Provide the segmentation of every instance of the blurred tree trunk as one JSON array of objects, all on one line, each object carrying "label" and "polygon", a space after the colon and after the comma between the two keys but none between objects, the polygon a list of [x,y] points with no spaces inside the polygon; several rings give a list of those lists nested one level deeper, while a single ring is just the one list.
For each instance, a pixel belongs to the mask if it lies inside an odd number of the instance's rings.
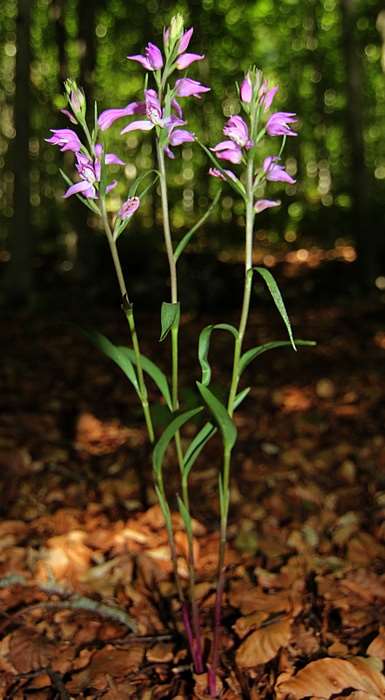
[{"label": "blurred tree trunk", "polygon": [[55,33],[58,52],[59,69],[58,73],[59,87],[59,92],[63,92],[63,84],[68,75],[68,66],[66,48],[66,39],[67,37],[65,25],[65,14],[66,0],[54,0],[52,8],[55,25]]},{"label": "blurred tree trunk", "polygon": [[14,113],[14,121],[16,133],[16,137],[13,142],[12,160],[14,173],[14,187],[13,204],[14,212],[9,242],[10,260],[5,281],[7,296],[13,302],[22,304],[27,301],[31,291],[32,283],[32,243],[30,217],[30,171],[29,148],[30,110],[30,65],[31,57],[30,36],[31,0],[18,0],[17,7],[16,32],[16,63]]},{"label": "blurred tree trunk", "polygon": [[382,42],[381,61],[381,65],[384,72],[385,72],[385,10],[381,10],[378,14],[376,22],[376,26],[379,33],[381,37]]},{"label": "blurred tree trunk", "polygon": [[79,83],[84,89],[87,95],[90,106],[93,106],[94,92],[94,74],[96,66],[97,56],[96,27],[97,14],[100,6],[100,0],[94,0],[89,3],[84,0],[78,0],[78,40],[80,55],[80,74]]},{"label": "blurred tree trunk", "polygon": [[[89,2],[78,0],[77,6],[78,26],[78,40],[80,63],[79,79],[78,84],[85,92],[87,100],[88,125],[93,129],[94,102],[95,91],[94,76],[97,60],[96,21],[101,0],[93,0]],[[96,250],[94,238],[86,223],[88,213],[83,205],[76,201],[72,210],[72,216],[77,237],[77,257],[74,271],[75,275],[81,283],[86,279],[92,279],[97,268]]]},{"label": "blurred tree trunk", "polygon": [[346,86],[347,108],[346,115],[347,141],[350,152],[350,186],[352,198],[352,223],[357,244],[358,261],[363,281],[368,283],[373,281],[377,272],[376,255],[376,244],[375,233],[369,219],[369,194],[370,186],[369,175],[365,161],[363,98],[363,68],[357,36],[356,25],[357,17],[355,0],[341,0],[342,24],[342,46],[346,69]]}]

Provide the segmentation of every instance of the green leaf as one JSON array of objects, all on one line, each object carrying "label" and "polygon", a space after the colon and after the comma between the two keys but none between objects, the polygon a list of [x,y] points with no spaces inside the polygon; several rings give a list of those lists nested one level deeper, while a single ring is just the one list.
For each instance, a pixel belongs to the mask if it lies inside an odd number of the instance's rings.
[{"label": "green leaf", "polygon": [[160,342],[162,342],[167,336],[169,332],[174,325],[176,326],[179,324],[180,312],[180,306],[179,302],[175,303],[163,302],[161,309],[161,331]]},{"label": "green leaf", "polygon": [[251,389],[251,387],[247,387],[237,394],[234,400],[233,404],[233,408],[234,410],[239,407],[239,406],[243,401],[249,393]]},{"label": "green leaf", "polygon": [[227,177],[226,172],[218,160],[208,148],[197,139],[198,143],[212,162],[217,170],[219,170],[223,175],[227,183],[239,194],[245,199],[246,197],[246,191],[242,183],[238,180],[233,180]]},{"label": "green leaf", "polygon": [[[172,410],[172,402],[170,390],[167,378],[163,371],[153,362],[145,356],[141,354],[140,357],[142,368],[153,380],[157,386],[166,402],[169,409]],[[126,354],[130,361],[137,365],[136,355],[133,349],[121,346],[119,346],[119,350]]]},{"label": "green leaf", "polygon": [[205,445],[215,433],[218,429],[210,422],[206,422],[204,426],[199,431],[191,441],[184,455],[183,468],[183,481],[187,482],[188,477],[192,467]]},{"label": "green leaf", "polygon": [[296,348],[289,318],[278,286],[272,274],[266,268],[258,267],[252,268],[261,275],[265,282],[268,288],[278,310],[286,326],[292,347],[296,352]]},{"label": "green leaf", "polygon": [[201,383],[197,382],[197,385],[202,397],[212,413],[221,430],[225,449],[231,450],[235,443],[237,438],[237,430],[224,404],[220,402],[214,394],[206,386]]},{"label": "green leaf", "polygon": [[222,192],[221,188],[220,188],[210,206],[203,216],[198,221],[183,237],[179,242],[174,253],[174,258],[176,262],[191,239],[194,234],[203,224],[210,215],[213,210],[218,202]]},{"label": "green leaf", "polygon": [[116,346],[107,338],[103,335],[95,331],[88,331],[82,331],[103,353],[119,366],[129,380],[130,380],[138,394],[140,397],[140,390],[135,370],[130,358],[126,352],[127,348],[121,348]]},{"label": "green leaf", "polygon": [[155,184],[159,178],[159,175],[156,175],[155,177],[145,189],[138,195],[141,200],[144,198],[147,193]]},{"label": "green leaf", "polygon": [[[240,359],[239,371],[241,375],[248,365],[258,356],[262,354],[267,351],[278,348],[292,346],[292,343],[289,341],[273,341],[262,345],[256,346],[250,349],[243,354]],[[310,341],[295,339],[295,346],[313,346],[317,344],[313,341]]]},{"label": "green leaf", "polygon": [[166,525],[167,530],[170,532],[172,531],[172,526],[171,513],[167,502],[160,488],[155,484],[155,490],[159,503]]},{"label": "green leaf", "polygon": [[[156,177],[152,184],[158,179],[159,175],[159,171],[155,169],[151,169],[134,180],[128,192],[128,197],[132,197],[136,195],[139,186],[145,178],[149,176],[150,174],[155,173]],[[140,196],[143,196],[143,192],[142,195]]]},{"label": "green leaf", "polygon": [[192,541],[193,536],[192,525],[192,520],[190,514],[187,509],[185,505],[178,494],[177,498],[179,510],[185,527],[186,532],[190,541]]},{"label": "green leaf", "polygon": [[211,368],[208,360],[208,356],[211,334],[214,329],[229,331],[237,341],[238,335],[238,331],[234,326],[224,323],[220,324],[211,324],[205,327],[200,333],[198,345],[198,356],[202,371],[202,383],[205,387],[209,385],[211,378]]},{"label": "green leaf", "polygon": [[176,415],[171,421],[156,444],[153,451],[153,468],[157,477],[161,473],[164,455],[170,442],[181,427],[193,417],[204,409],[200,407]]},{"label": "green leaf", "polygon": [[223,485],[223,481],[222,474],[219,474],[218,479],[219,500],[220,506],[220,511],[221,517],[226,516],[228,512],[229,506],[229,490],[225,493]]},{"label": "green leaf", "polygon": [[[81,196],[82,195],[76,194],[75,196],[77,197],[79,201],[80,201],[95,214],[100,215],[100,212],[97,206],[93,201]],[[68,177],[61,168],[59,171],[66,183],[70,186],[74,184]]]}]

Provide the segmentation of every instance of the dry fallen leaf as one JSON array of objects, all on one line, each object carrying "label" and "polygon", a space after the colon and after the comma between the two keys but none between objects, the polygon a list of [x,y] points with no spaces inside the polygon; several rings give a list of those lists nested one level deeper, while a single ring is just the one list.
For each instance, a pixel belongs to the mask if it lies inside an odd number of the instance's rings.
[{"label": "dry fallen leaf", "polygon": [[350,660],[327,658],[311,662],[297,673],[294,677],[277,679],[276,689],[279,698],[283,698],[290,694],[299,699],[311,696],[318,698],[327,699],[336,694],[348,689],[360,690],[371,694],[376,698],[385,698],[385,678],[377,669],[372,667],[366,660],[358,657]]},{"label": "dry fallen leaf", "polygon": [[262,611],[271,613],[288,611],[291,607],[291,602],[287,593],[267,594],[262,591],[262,589],[255,586],[251,586],[243,581],[234,583],[229,594],[229,601],[232,606],[241,610],[242,614],[247,615],[254,612],[258,612]]},{"label": "dry fallen leaf", "polygon": [[19,673],[28,673],[32,671],[47,667],[55,656],[57,652],[57,648],[54,642],[50,641],[44,636],[30,630],[21,630],[14,631],[10,638],[8,659]]},{"label": "dry fallen leaf", "polygon": [[366,652],[369,656],[373,656],[385,660],[385,628],[381,627],[378,634],[372,641],[369,645]]},{"label": "dry fallen leaf", "polygon": [[238,618],[233,626],[234,630],[241,639],[245,637],[251,630],[262,625],[269,617],[268,613],[264,612],[256,612],[249,615],[242,617]]},{"label": "dry fallen leaf", "polygon": [[239,648],[236,655],[236,661],[238,666],[244,668],[256,666],[267,662],[274,658],[280,649],[288,644],[291,632],[291,620],[287,618],[286,619],[275,622],[260,628],[249,635]]}]

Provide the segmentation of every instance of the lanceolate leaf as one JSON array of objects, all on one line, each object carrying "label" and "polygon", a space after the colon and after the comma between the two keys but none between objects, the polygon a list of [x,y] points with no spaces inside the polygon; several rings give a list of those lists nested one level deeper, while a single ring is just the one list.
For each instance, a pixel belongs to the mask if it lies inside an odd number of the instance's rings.
[{"label": "lanceolate leaf", "polygon": [[139,395],[140,395],[140,391],[135,370],[130,358],[126,352],[126,348],[121,348],[115,345],[107,338],[103,335],[95,331],[90,331],[83,331],[86,336],[108,357],[117,364],[131,382]]},{"label": "lanceolate leaf", "polygon": [[207,422],[195,436],[189,445],[184,455],[183,468],[183,480],[186,482],[192,467],[205,445],[211,438],[216,433],[217,429],[211,422]]},{"label": "lanceolate leaf", "polygon": [[179,510],[184,523],[185,529],[190,541],[192,541],[193,535],[192,526],[192,522],[191,517],[182,500],[178,494],[177,498]]},{"label": "lanceolate leaf", "polygon": [[278,286],[273,276],[270,271],[265,268],[259,267],[252,268],[261,275],[265,282],[268,288],[278,310],[284,322],[287,329],[288,333],[293,349],[296,350],[296,348],[289,318]]},{"label": "lanceolate leaf", "polygon": [[229,507],[229,490],[225,491],[223,485],[223,481],[222,474],[219,474],[218,479],[219,500],[220,506],[220,512],[222,517],[227,515]]},{"label": "lanceolate leaf", "polygon": [[[140,354],[142,368],[153,380],[158,387],[169,409],[172,410],[172,400],[167,378],[163,371],[158,366],[145,356]],[[130,348],[119,346],[119,350],[124,354],[136,365],[136,356],[134,350]]]},{"label": "lanceolate leaf", "polygon": [[207,358],[209,350],[211,334],[214,329],[223,330],[230,332],[236,340],[238,336],[238,331],[234,326],[225,323],[221,324],[209,325],[202,330],[199,337],[198,350],[199,361],[202,369],[202,383],[205,387],[209,385],[211,378],[211,368]]},{"label": "lanceolate leaf", "polygon": [[231,450],[236,441],[237,435],[237,430],[224,404],[220,402],[214,394],[205,386],[201,383],[197,382],[198,388],[203,398],[213,415],[221,430],[225,449]]},{"label": "lanceolate leaf", "polygon": [[[262,354],[267,351],[282,347],[292,346],[292,343],[289,341],[273,341],[268,343],[258,346],[253,347],[247,351],[241,356],[239,370],[241,374],[252,361],[258,356]],[[296,346],[313,346],[317,344],[313,341],[310,341],[295,339],[294,341]]]},{"label": "lanceolate leaf", "polygon": [[251,389],[251,387],[247,387],[237,394],[234,400],[234,402],[233,406],[234,410],[239,407],[239,406],[243,401],[249,393]]},{"label": "lanceolate leaf", "polygon": [[204,409],[200,407],[179,414],[174,418],[171,421],[156,444],[153,451],[153,467],[156,475],[160,475],[162,467],[164,455],[170,442],[174,437],[178,430],[187,422]]},{"label": "lanceolate leaf", "polygon": [[161,332],[160,341],[163,341],[167,336],[173,325],[177,325],[179,323],[180,313],[180,307],[179,302],[175,303],[163,302],[161,309]]},{"label": "lanceolate leaf", "polygon": [[244,198],[246,197],[246,191],[242,183],[238,180],[234,180],[227,177],[225,169],[223,168],[221,164],[211,151],[203,144],[198,140],[197,141],[206,154],[212,162],[217,170],[219,170],[223,175],[227,183],[239,194]]},{"label": "lanceolate leaf", "polygon": [[172,523],[170,510],[167,502],[159,486],[155,485],[155,491],[159,501],[160,506],[166,525],[168,532],[172,531]]},{"label": "lanceolate leaf", "polygon": [[[151,185],[158,179],[159,175],[159,171],[155,169],[151,169],[137,178],[135,179],[130,188],[128,193],[128,197],[132,197],[136,195],[139,186],[145,178],[154,173],[156,174],[156,178],[153,181]],[[143,196],[143,192],[142,195],[140,196]]]},{"label": "lanceolate leaf", "polygon": [[[97,206],[94,202],[93,200],[90,200],[76,193],[76,197],[88,208],[94,213],[100,215],[100,212]],[[74,184],[68,177],[61,168],[59,171],[66,183],[70,186]]]},{"label": "lanceolate leaf", "polygon": [[209,216],[217,204],[221,195],[222,190],[220,188],[216,195],[209,208],[201,218],[183,237],[179,242],[176,248],[174,255],[175,262],[176,262],[196,231],[200,228]]}]

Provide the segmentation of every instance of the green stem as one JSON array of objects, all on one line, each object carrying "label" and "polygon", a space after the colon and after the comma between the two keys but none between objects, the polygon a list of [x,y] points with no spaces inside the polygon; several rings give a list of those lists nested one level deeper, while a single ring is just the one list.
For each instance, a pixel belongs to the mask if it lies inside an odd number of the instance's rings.
[{"label": "green stem", "polygon": [[129,300],[126,286],[117,248],[109,222],[106,209],[105,198],[102,196],[100,200],[102,221],[109,245],[111,253],[122,299],[122,306],[129,326],[136,362],[140,398],[143,409],[147,430],[150,442],[153,443],[155,438],[150,409],[148,401],[148,395],[143,373],[139,344],[136,329],[132,305]]},{"label": "green stem", "polygon": [[162,207],[163,225],[164,237],[170,273],[171,293],[171,303],[178,303],[176,264],[174,257],[171,234],[169,216],[167,185],[166,171],[165,167],[164,152],[157,138],[156,143],[158,164],[160,176],[161,201]]},{"label": "green stem", "polygon": [[[170,226],[166,170],[163,150],[157,138],[156,143],[158,166],[159,170],[164,238],[170,273],[171,295],[171,303],[178,303],[178,296],[176,262],[172,242]],[[194,633],[192,654],[197,673],[202,672],[201,636],[200,631],[199,610],[195,595],[195,564],[192,538],[187,531],[188,547],[189,593],[192,616],[192,628]],[[172,377],[172,402],[173,412],[179,409],[179,353],[178,346],[179,322],[171,327]],[[182,498],[186,510],[190,514],[189,504],[188,483],[183,478],[184,457],[181,442],[180,432],[178,430],[175,435],[175,442],[178,462],[182,480]]]},{"label": "green stem", "polygon": [[[158,164],[160,176],[161,202],[162,206],[163,226],[165,244],[169,267],[171,290],[171,302],[174,304],[178,303],[177,274],[171,235],[168,200],[166,169],[165,167],[164,152],[157,138],[156,143]],[[172,346],[172,401],[173,411],[177,411],[179,407],[178,386],[178,337],[179,329],[178,325],[174,325],[171,330]],[[176,449],[179,467],[181,474],[183,473],[183,454],[180,435],[178,430],[175,436]],[[186,492],[184,488],[183,498],[185,502]],[[188,508],[188,495],[185,506]]]},{"label": "green stem", "polygon": [[[240,377],[239,366],[249,313],[252,287],[252,254],[254,219],[255,215],[254,209],[253,182],[254,159],[252,155],[248,159],[246,189],[247,196],[246,203],[246,229],[245,252],[245,270],[243,300],[237,338],[234,349],[232,376],[227,407],[229,415],[233,416],[235,398],[237,394]],[[221,616],[222,600],[225,583],[225,559],[230,488],[231,449],[224,448],[222,484],[224,498],[221,506],[220,525],[220,538],[218,562],[218,579],[216,595],[214,618],[214,635],[208,677],[208,685],[210,697],[217,697],[216,680],[216,671],[219,660],[221,629]]]}]

